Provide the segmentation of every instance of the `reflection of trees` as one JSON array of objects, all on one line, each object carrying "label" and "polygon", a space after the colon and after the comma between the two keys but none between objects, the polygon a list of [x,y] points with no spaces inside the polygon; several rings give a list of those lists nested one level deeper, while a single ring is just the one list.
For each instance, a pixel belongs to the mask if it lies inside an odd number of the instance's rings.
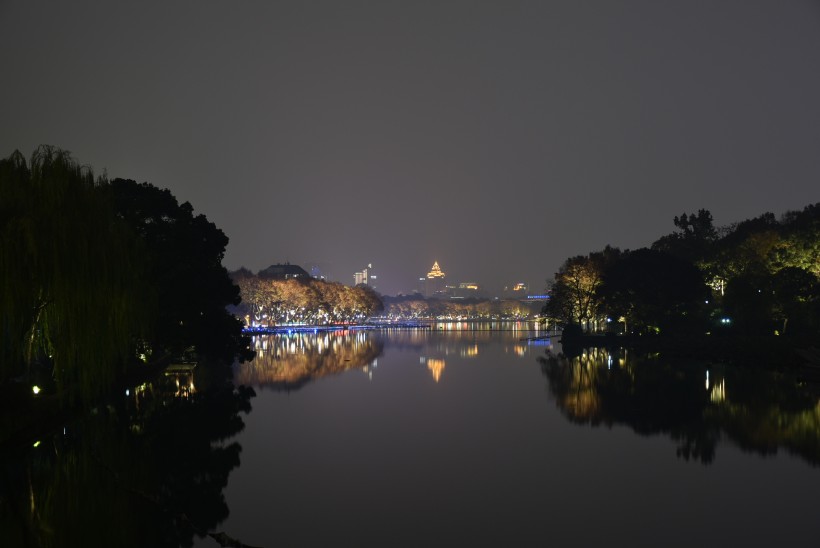
[{"label": "reflection of trees", "polygon": [[795,383],[790,377],[762,372],[747,372],[735,370],[726,370],[725,381],[732,391],[717,405],[709,406],[705,411],[706,419],[718,424],[729,437],[743,449],[766,454],[775,454],[780,447],[816,465],[820,464],[820,403],[815,395]]},{"label": "reflection of trees", "polygon": [[380,339],[365,331],[351,333],[335,332],[313,334],[309,333],[297,333],[290,335],[271,335],[254,337],[254,344],[257,354],[254,360],[238,366],[235,377],[237,383],[255,386],[268,386],[287,389],[295,389],[310,381],[328,375],[339,373],[350,369],[367,367],[383,353],[383,343]]},{"label": "reflection of trees", "polygon": [[[306,383],[321,377],[338,373],[355,368],[367,369],[383,353],[384,345],[381,332],[363,330],[350,332],[341,331],[312,333],[308,332],[254,336],[255,359],[237,366],[235,377],[237,383],[254,386],[267,386],[289,390],[296,389]],[[390,348],[418,353],[420,357],[443,360],[449,357],[473,358],[479,355],[484,347],[497,343],[500,331],[496,330],[472,330],[434,331],[435,335],[431,336],[431,330],[405,329],[389,330]],[[508,330],[503,336],[508,337],[513,344],[505,348],[521,356],[528,347],[520,339],[521,334]],[[435,378],[440,378],[443,367],[436,366],[437,372],[430,370]]]},{"label": "reflection of trees", "polygon": [[42,441],[35,447],[4,454],[1,463],[0,529],[4,546],[192,546],[194,533],[203,536],[229,515],[222,493],[231,470],[239,464],[240,444],[223,442],[244,428],[239,412],[249,412],[252,390],[224,384],[186,398],[173,398],[173,392],[166,392],[161,383],[149,385],[117,407],[103,407],[83,421]]},{"label": "reflection of trees", "polygon": [[625,350],[611,353],[605,349],[591,349],[573,357],[549,353],[540,359],[542,370],[549,382],[549,390],[566,417],[574,422],[596,426],[624,424],[643,435],[666,434],[678,442],[678,457],[710,463],[714,458],[718,441],[723,434],[745,450],[773,454],[781,446],[814,464],[820,463],[820,406],[792,382],[765,372],[746,371],[726,368],[709,374],[703,366],[670,363],[657,358],[628,356]]},{"label": "reflection of trees", "polygon": [[500,338],[511,344],[505,346],[507,351],[522,355],[522,348],[526,348],[526,342],[521,339],[533,333],[530,324],[523,322],[443,322],[433,324],[431,330],[392,330],[389,337],[391,348],[414,351],[421,355],[475,357],[479,355],[483,349],[497,343]]},{"label": "reflection of trees", "polygon": [[680,441],[679,456],[711,462],[719,433],[704,426],[702,419],[702,408],[709,395],[703,391],[700,377],[683,371],[678,374],[669,366],[655,360],[633,360],[625,351],[612,355],[605,349],[591,349],[571,358],[550,354],[540,359],[544,373],[550,381],[550,389],[559,407],[571,421],[595,425],[627,424],[641,435],[651,435],[663,432]]}]

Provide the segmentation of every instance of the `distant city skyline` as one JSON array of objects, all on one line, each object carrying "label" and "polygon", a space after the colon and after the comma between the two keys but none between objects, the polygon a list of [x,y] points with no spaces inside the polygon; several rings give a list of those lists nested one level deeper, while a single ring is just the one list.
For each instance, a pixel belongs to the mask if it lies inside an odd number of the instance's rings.
[{"label": "distant city skyline", "polygon": [[[411,280],[400,289],[384,291],[383,287],[401,287],[381,274],[382,269],[393,270],[389,264],[382,267],[371,261],[357,271],[345,273],[336,273],[336,269],[329,263],[313,261],[284,261],[274,260],[261,263],[266,265],[260,268],[253,268],[243,265],[228,270],[236,270],[243,267],[255,272],[263,269],[272,264],[292,264],[302,267],[314,278],[337,282],[347,285],[355,285],[362,283],[373,286],[378,292],[387,295],[423,293],[419,287],[419,282],[423,275],[405,273],[401,278]],[[523,280],[523,276],[512,276],[496,285],[484,283],[479,277],[467,275],[460,278],[453,277],[447,274],[447,284],[477,286],[484,292],[501,295],[506,291],[510,291],[517,286],[525,287],[525,292],[541,293],[547,289],[547,276],[540,284],[536,284],[536,289],[531,289],[531,284]],[[417,269],[420,273],[427,269],[433,269],[429,264],[425,267],[421,266]],[[431,264],[440,264],[435,259]]]},{"label": "distant city skyline", "polygon": [[[367,264],[363,269],[352,273],[350,280],[328,274],[327,263],[321,263],[322,267],[315,261],[296,262],[283,261],[272,263],[266,267],[258,270],[249,269],[270,277],[272,272],[288,271],[301,272],[313,278],[353,285],[364,284],[386,295],[408,294],[419,293],[426,296],[432,296],[426,286],[420,287],[419,284],[407,291],[399,291],[395,293],[384,293],[379,287],[381,280],[372,262]],[[473,296],[484,295],[488,292],[498,296],[507,293],[513,294],[519,291],[527,294],[529,287],[526,283],[518,282],[495,288],[489,288],[485,285],[478,282],[473,278],[467,278],[468,281],[447,279],[446,274],[440,266],[438,261],[435,261],[426,276],[419,277],[419,283],[424,285],[429,277],[442,282],[431,292],[442,291],[448,286],[461,296]]]}]

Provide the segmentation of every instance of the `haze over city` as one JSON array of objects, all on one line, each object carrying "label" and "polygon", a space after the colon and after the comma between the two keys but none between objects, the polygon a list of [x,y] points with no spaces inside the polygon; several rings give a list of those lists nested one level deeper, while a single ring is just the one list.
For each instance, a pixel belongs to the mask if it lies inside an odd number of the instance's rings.
[{"label": "haze over city", "polygon": [[354,273],[372,262],[384,293],[410,292],[436,260],[452,281],[475,281],[493,290],[521,281],[540,290],[565,258],[611,245],[627,248],[643,247],[673,230],[673,216],[706,208],[719,226],[771,211],[777,214],[817,201],[820,171],[820,4],[809,0],[786,2],[748,1],[706,2],[285,2],[231,5],[219,3],[114,5],[103,2],[74,2],[57,5],[5,1],[0,7],[0,57],[6,76],[0,94],[3,113],[0,152],[5,157],[18,147],[26,156],[42,142],[66,149],[99,172],[167,188],[221,228],[231,238],[223,264],[231,270],[244,266],[255,271],[277,262],[324,265],[329,278],[351,284]]}]

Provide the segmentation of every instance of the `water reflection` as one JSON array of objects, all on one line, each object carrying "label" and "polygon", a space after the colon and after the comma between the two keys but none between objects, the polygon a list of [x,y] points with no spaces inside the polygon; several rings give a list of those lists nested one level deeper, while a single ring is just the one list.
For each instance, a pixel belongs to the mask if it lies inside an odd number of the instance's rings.
[{"label": "water reflection", "polygon": [[430,331],[413,330],[389,332],[389,346],[399,350],[416,352],[421,356],[475,358],[489,347],[501,344],[505,353],[513,354],[519,357],[525,357],[533,353],[541,353],[542,349],[551,345],[549,338],[537,338],[538,331],[526,322],[505,322],[509,326],[502,328],[490,322],[449,322],[436,325],[441,328]]},{"label": "water reflection", "polygon": [[229,512],[222,493],[231,471],[239,465],[240,444],[226,441],[245,427],[239,414],[249,412],[253,391],[211,378],[204,378],[201,390],[194,390],[193,370],[184,371],[172,371],[153,382],[130,388],[123,399],[95,409],[89,416],[35,443],[33,447],[8,450],[0,454],[0,525],[3,546],[191,546],[195,536],[204,536],[227,518]]},{"label": "water reflection", "polygon": [[585,349],[579,355],[567,356],[550,351],[539,359],[544,374],[548,379],[550,392],[565,417],[576,423],[598,426],[627,425],[641,435],[667,434],[678,443],[678,457],[710,463],[714,460],[718,443],[724,436],[745,450],[765,454],[774,454],[781,448],[798,455],[812,464],[820,464],[820,403],[815,395],[782,374],[725,367],[709,367],[702,364],[673,362],[656,355],[634,355],[625,350]]},{"label": "water reflection", "polygon": [[236,366],[234,381],[238,384],[288,390],[295,390],[316,379],[350,370],[360,369],[371,378],[385,347],[385,341],[389,340],[390,347],[402,351],[410,351],[419,354],[419,362],[427,367],[435,382],[439,382],[446,366],[446,360],[451,357],[468,359],[477,358],[484,349],[502,342],[504,352],[522,358],[541,350],[550,340],[524,336],[535,333],[528,322],[447,322],[434,325],[434,329],[406,329],[390,330],[386,333],[370,330],[355,331],[303,332],[253,336],[253,342],[256,355],[254,360]]},{"label": "water reflection", "polygon": [[235,381],[239,384],[270,387],[291,390],[296,389],[313,380],[352,369],[359,368],[371,375],[372,369],[378,366],[377,358],[382,355],[384,346],[382,340],[372,332],[356,331],[352,332],[296,333],[288,335],[263,335],[254,337],[255,360],[236,366]]},{"label": "water reflection", "polygon": [[421,363],[426,363],[427,367],[433,378],[436,383],[438,383],[441,377],[443,370],[445,369],[446,363],[444,359],[436,358],[428,358],[423,356],[419,358]]}]

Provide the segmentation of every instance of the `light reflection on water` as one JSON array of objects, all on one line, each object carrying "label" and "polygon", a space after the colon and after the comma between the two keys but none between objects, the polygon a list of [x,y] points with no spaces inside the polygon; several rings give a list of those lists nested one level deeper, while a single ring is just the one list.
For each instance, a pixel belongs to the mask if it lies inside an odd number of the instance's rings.
[{"label": "light reflection on water", "polygon": [[529,322],[442,322],[433,325],[434,338],[428,330],[412,329],[393,330],[388,332],[357,330],[348,331],[306,332],[253,336],[253,347],[257,355],[253,361],[235,365],[235,384],[289,390],[297,389],[308,382],[353,369],[361,369],[371,380],[387,339],[392,347],[414,349],[420,353],[420,363],[425,364],[436,382],[440,380],[448,356],[458,356],[462,358],[473,358],[479,355],[480,347],[503,338],[505,342],[504,351],[520,357],[528,356],[532,348],[549,344],[549,339],[527,340],[538,337],[537,324]]},{"label": "light reflection on water", "polygon": [[225,493],[232,513],[223,526],[248,545],[318,546],[353,543],[360,546],[515,545],[746,546],[801,545],[820,537],[814,502],[820,485],[820,410],[816,398],[783,377],[698,363],[671,362],[658,355],[643,356],[623,350],[589,349],[570,357],[536,332],[484,328],[459,322],[449,328],[256,339],[263,351],[252,365],[236,368],[236,378],[260,387],[301,388],[286,394],[260,391],[240,439],[244,449],[242,466],[233,473]]},{"label": "light reflection on water", "polygon": [[378,357],[383,353],[383,342],[366,331],[334,331],[322,333],[298,333],[275,335],[258,335],[253,337],[256,356],[253,361],[236,365],[234,379],[237,384],[288,390],[297,389],[307,382],[352,369],[360,369],[369,374],[378,364]]}]

